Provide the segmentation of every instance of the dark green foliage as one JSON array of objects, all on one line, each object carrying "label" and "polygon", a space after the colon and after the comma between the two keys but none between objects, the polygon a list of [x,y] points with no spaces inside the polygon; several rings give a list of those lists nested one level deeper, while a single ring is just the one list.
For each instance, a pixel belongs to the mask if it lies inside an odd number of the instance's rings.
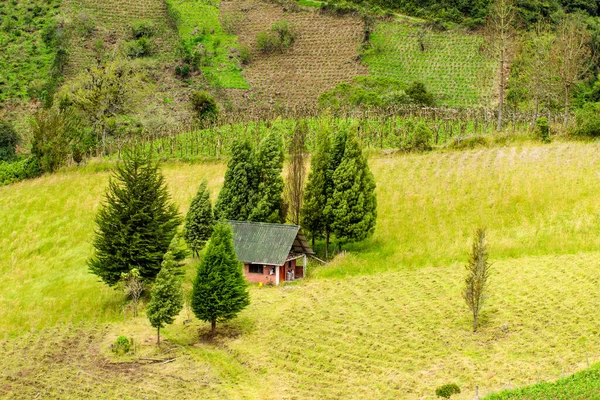
[{"label": "dark green foliage", "polygon": [[257,185],[257,173],[255,169],[254,157],[254,153],[250,142],[243,140],[237,140],[232,146],[232,153],[231,158],[228,163],[224,179],[224,183],[217,200],[215,204],[215,218],[221,220],[225,219],[246,221],[253,209],[252,201],[254,196],[254,189]]},{"label": "dark green foliage", "polygon": [[252,203],[254,206],[248,218],[251,221],[276,223],[280,223],[284,221],[283,208],[283,197],[284,183],[281,175],[284,161],[284,155],[283,142],[280,134],[276,132],[272,132],[261,141],[255,159],[258,183]]},{"label": "dark green foliage", "polygon": [[536,120],[536,130],[537,132],[539,137],[543,143],[549,143],[550,141],[550,134],[548,120],[545,116]]},{"label": "dark green foliage", "polygon": [[156,31],[156,27],[153,21],[149,20],[138,20],[131,23],[131,27],[132,35],[134,39],[139,39],[143,37],[149,38],[154,35]]},{"label": "dark green foliage", "polygon": [[406,93],[412,100],[416,104],[423,106],[431,107],[435,106],[435,98],[433,94],[427,91],[425,85],[421,82],[414,82],[407,88]]},{"label": "dark green foliage", "polygon": [[422,122],[419,122],[415,127],[409,135],[406,141],[403,145],[403,149],[409,151],[416,151],[418,152],[431,150],[431,144],[430,144],[432,133],[430,129]]},{"label": "dark green foliage", "polygon": [[311,159],[311,166],[304,194],[303,204],[301,211],[301,224],[304,229],[312,235],[313,239],[324,236],[326,226],[323,212],[327,203],[327,198],[328,184],[331,180],[329,169],[331,154],[331,141],[329,135],[329,131],[321,127],[317,133],[316,144],[316,148]]},{"label": "dark green foliage", "polygon": [[211,121],[217,118],[219,114],[219,109],[217,104],[215,98],[208,93],[204,91],[197,91],[192,93],[190,101],[191,103],[192,109],[196,117],[200,121]]},{"label": "dark green foliage", "polygon": [[374,231],[377,217],[377,205],[375,193],[375,180],[369,168],[366,156],[362,152],[356,133],[352,130],[347,138],[343,157],[333,176],[334,189],[332,198],[331,207],[333,218],[331,226],[336,238],[343,243],[361,241],[372,235]]},{"label": "dark green foliage", "polygon": [[131,349],[131,344],[130,340],[126,337],[122,335],[116,339],[114,345],[113,343],[111,347],[113,352],[118,355],[123,355],[128,353]]},{"label": "dark green foliage", "polygon": [[296,38],[296,33],[294,28],[290,25],[288,21],[283,20],[273,23],[270,30],[261,32],[257,35],[256,42],[257,49],[261,52],[265,53],[269,53],[277,51],[282,52],[292,46]]},{"label": "dark green foliage", "polygon": [[600,103],[588,103],[581,109],[576,112],[576,129],[574,130],[574,134],[579,136],[600,137]]},{"label": "dark green foliage", "polygon": [[0,186],[8,185],[26,179],[35,178],[41,174],[37,158],[32,156],[21,160],[8,163],[0,160]]},{"label": "dark green foliage", "polygon": [[72,151],[82,140],[82,130],[80,121],[73,113],[66,111],[46,110],[42,110],[34,115],[32,127],[31,154],[37,158],[41,172],[54,172],[64,165]]},{"label": "dark green foliage", "polygon": [[174,319],[182,309],[184,300],[184,295],[180,279],[176,277],[171,268],[167,267],[162,268],[156,277],[154,285],[152,289],[150,301],[147,306],[147,316],[152,326],[157,329],[157,343],[160,344],[160,329],[166,325],[172,324]]},{"label": "dark green foliage", "polygon": [[238,262],[233,245],[231,226],[224,224],[218,224],[214,229],[205,255],[197,270],[197,276],[193,285],[191,307],[197,318],[203,321],[211,322],[212,334],[216,332],[216,323],[233,319],[242,310],[249,304],[249,294],[247,290],[247,284],[242,271],[242,264]]},{"label": "dark green foliage", "polygon": [[138,58],[151,56],[153,52],[154,48],[154,44],[149,38],[145,37],[141,37],[141,38],[129,41],[125,43],[124,48],[125,54],[130,58]]},{"label": "dark green foliage", "polygon": [[246,65],[250,64],[252,57],[249,46],[240,46],[239,49],[239,59],[241,64],[245,66]]},{"label": "dark green foliage", "polygon": [[9,122],[0,120],[0,161],[10,161],[14,159],[16,154],[16,147],[20,142],[20,137]]},{"label": "dark green foliage", "polygon": [[207,186],[207,181],[203,180],[196,195],[193,199],[186,217],[184,231],[184,237],[190,249],[195,256],[198,256],[200,251],[209,239],[212,233],[214,225],[214,219],[210,196]]},{"label": "dark green foliage", "polygon": [[535,399],[554,400],[597,399],[600,392],[600,364],[596,364],[590,368],[554,382],[544,382],[535,384],[524,388],[508,390],[485,397],[486,400],[506,400]]},{"label": "dark green foliage", "polygon": [[449,399],[453,394],[457,394],[461,393],[460,389],[457,384],[451,383],[453,384],[446,384],[435,389],[436,396],[446,399]]},{"label": "dark green foliage", "polygon": [[393,78],[355,77],[352,84],[344,83],[340,84],[330,91],[322,94],[319,98],[319,106],[323,108],[329,108],[335,110],[350,108],[388,107],[415,104],[423,106],[431,106],[435,105],[435,98],[432,93],[428,92],[422,83],[416,82],[407,87],[403,82]]},{"label": "dark green foliage", "polygon": [[168,250],[180,222],[180,217],[176,207],[170,200],[166,185],[157,164],[150,159],[149,155],[136,152],[125,152],[123,163],[119,163],[110,181],[104,202],[95,218],[97,227],[94,240],[95,254],[89,262],[90,271],[100,277],[106,284],[113,286],[118,282],[122,273],[126,273],[136,267],[144,280],[153,280],[160,270],[164,255]]}]

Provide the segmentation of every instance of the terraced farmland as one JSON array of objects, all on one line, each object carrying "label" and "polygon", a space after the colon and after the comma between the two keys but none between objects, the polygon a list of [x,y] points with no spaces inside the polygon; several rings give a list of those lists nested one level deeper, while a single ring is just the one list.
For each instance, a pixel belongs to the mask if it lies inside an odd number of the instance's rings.
[{"label": "terraced farmland", "polygon": [[482,95],[487,95],[491,84],[481,86],[482,77],[493,75],[493,65],[483,57],[480,51],[482,40],[480,36],[459,31],[436,32],[428,31],[423,38],[425,50],[421,49],[418,26],[400,22],[383,22],[378,24],[372,37],[373,50],[363,58],[370,75],[395,78],[406,82],[419,81],[424,82],[428,89],[436,94],[442,105],[454,107],[467,107],[482,104]]},{"label": "terraced farmland", "polygon": [[[236,29],[240,44],[248,46],[252,52],[252,60],[248,66],[244,68],[244,76],[251,88],[250,92],[231,93],[243,107],[271,106],[277,104],[291,106],[315,104],[320,94],[331,89],[340,83],[350,81],[353,77],[366,74],[367,70],[357,59],[358,52],[362,37],[362,23],[358,18],[348,17],[336,17],[320,14],[312,10],[292,12],[277,4],[253,0],[234,0],[221,2],[221,16],[237,22]],[[287,20],[294,27],[298,34],[295,42],[286,52],[263,55],[256,50],[256,37],[259,32],[269,29],[273,23],[281,20]]]}]

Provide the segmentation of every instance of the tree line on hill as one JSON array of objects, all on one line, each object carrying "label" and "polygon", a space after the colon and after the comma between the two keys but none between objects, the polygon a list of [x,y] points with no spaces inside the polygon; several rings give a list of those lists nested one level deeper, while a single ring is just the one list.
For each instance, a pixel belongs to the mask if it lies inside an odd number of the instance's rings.
[{"label": "tree line on hill", "polygon": [[[230,320],[250,302],[245,280],[234,250],[231,229],[225,220],[241,220],[282,223],[286,221],[289,208],[291,220],[296,222],[299,216],[314,240],[324,236],[327,250],[332,237],[336,238],[339,244],[362,240],[373,234],[376,218],[375,182],[355,131],[331,132],[323,128],[319,134],[319,147],[312,162],[306,190],[297,169],[306,161],[299,152],[291,159],[287,180],[300,179],[287,187],[300,186],[300,190],[286,193],[283,178],[284,149],[280,134],[272,133],[261,141],[256,151],[248,140],[237,140],[228,163],[224,181],[213,210],[207,183],[202,181],[184,220],[170,199],[165,181],[157,163],[152,160],[150,154],[138,150],[126,151],[109,182],[104,201],[96,216],[96,234],[93,242],[95,253],[88,263],[90,271],[111,287],[122,285],[131,299],[136,315],[138,301],[148,284],[153,283],[147,308],[147,315],[160,340],[160,329],[173,321],[183,306],[181,267],[189,249],[196,258],[209,243],[198,267],[189,305],[199,319],[211,323],[211,333],[215,333],[217,322]],[[307,131],[299,127],[295,144],[300,143]],[[285,205],[284,197],[290,199],[291,208]],[[184,222],[183,232],[179,232],[179,226]]]}]

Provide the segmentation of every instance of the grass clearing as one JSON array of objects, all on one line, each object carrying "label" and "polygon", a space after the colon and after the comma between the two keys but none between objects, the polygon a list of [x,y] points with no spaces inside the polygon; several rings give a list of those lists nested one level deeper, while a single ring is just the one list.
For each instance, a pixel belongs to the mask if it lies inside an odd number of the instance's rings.
[{"label": "grass clearing", "polygon": [[[557,378],[586,368],[586,356],[590,363],[600,362],[600,332],[596,320],[600,261],[600,184],[598,144],[556,143],[544,146],[525,146],[413,155],[374,155],[369,159],[378,185],[379,217],[375,236],[363,244],[351,246],[327,266],[313,267],[310,280],[282,288],[251,287],[251,305],[238,319],[224,326],[216,343],[198,342],[198,336],[210,328],[196,321],[185,325],[186,311],[163,333],[176,362],[160,366],[115,359],[108,348],[118,335],[133,337],[144,355],[157,355],[153,347],[156,332],[143,317],[123,322],[122,296],[100,284],[84,265],[91,252],[93,219],[108,179],[106,162],[0,188],[0,272],[5,278],[0,284],[0,359],[6,371],[0,378],[0,392],[8,397],[34,396],[39,392],[51,398],[107,397],[250,398],[433,398],[436,386],[455,381],[464,392],[457,399],[471,399],[478,384],[480,395]],[[491,259],[495,264],[479,333],[470,332],[469,314],[460,296],[465,261],[473,229],[481,224],[488,227]],[[175,203],[184,211],[204,176],[214,197],[223,181],[224,163],[164,164],[164,172]],[[195,263],[186,265],[188,287],[194,275]]]},{"label": "grass clearing", "polygon": [[475,106],[481,103],[483,89],[480,82],[484,68],[492,73],[493,66],[479,51],[483,39],[478,35],[455,30],[440,32],[427,31],[424,37],[425,51],[421,50],[419,39],[419,27],[411,24],[395,22],[382,22],[377,25],[371,39],[373,47],[363,58],[371,76],[396,78],[409,84],[414,81],[420,81],[437,96],[441,105],[453,107]]},{"label": "grass clearing", "polygon": [[204,48],[211,55],[207,60],[207,64],[203,65],[201,69],[210,83],[220,88],[248,89],[249,87],[244,78],[236,54],[238,47],[237,38],[224,30],[220,22],[220,10],[219,3],[214,3],[210,1],[193,1],[171,0],[172,7],[180,13],[180,23],[178,29],[180,38],[186,41],[190,41]]}]

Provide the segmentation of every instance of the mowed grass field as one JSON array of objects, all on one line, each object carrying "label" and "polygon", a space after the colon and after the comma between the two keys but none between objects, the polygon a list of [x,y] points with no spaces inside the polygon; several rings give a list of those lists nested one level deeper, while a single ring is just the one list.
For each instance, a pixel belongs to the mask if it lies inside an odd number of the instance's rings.
[{"label": "mowed grass field", "polygon": [[[144,317],[123,320],[123,296],[105,287],[87,272],[85,261],[90,256],[94,217],[110,174],[92,166],[0,188],[0,363],[0,396],[56,398],[279,398],[434,398],[435,387],[455,381],[464,392],[456,398],[471,399],[478,384],[481,394],[558,378],[600,361],[600,328],[597,317],[600,252],[600,167],[597,144],[559,143],[546,146],[526,146],[416,155],[371,155],[370,163],[378,184],[379,220],[374,238],[350,247],[326,266],[313,265],[311,278],[295,285],[276,288],[251,287],[252,305],[237,319],[223,327],[216,341],[199,340],[209,329],[199,321],[183,324],[190,311],[184,310],[174,325],[165,329],[168,352],[178,357],[173,363],[144,365],[131,359],[118,360],[110,354],[109,345],[121,334],[134,338],[144,356],[157,356],[153,346],[155,334]],[[471,235],[476,226],[487,226],[494,268],[480,332],[471,333],[469,315],[460,296]],[[206,177],[215,198],[225,170],[224,163],[186,164],[170,163],[163,167],[174,200],[184,212],[202,177]],[[187,264],[187,285],[194,274],[195,263]]]}]

